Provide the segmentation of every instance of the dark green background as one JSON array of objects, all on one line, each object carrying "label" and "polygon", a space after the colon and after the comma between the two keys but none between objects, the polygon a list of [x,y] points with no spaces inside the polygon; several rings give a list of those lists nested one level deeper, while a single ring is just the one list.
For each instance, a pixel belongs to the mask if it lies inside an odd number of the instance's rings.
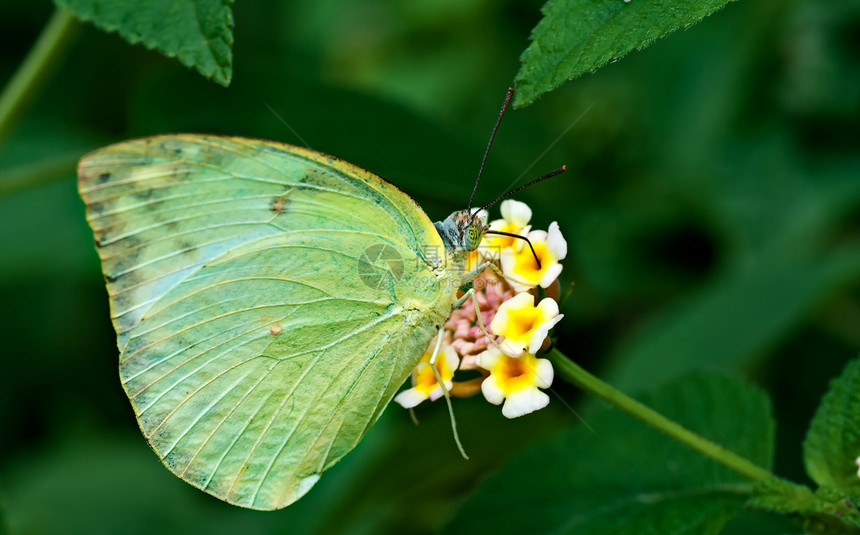
[{"label": "dark green background", "polygon": [[[400,408],[392,407],[361,445],[295,506],[272,514],[229,507],[184,484],[162,467],[141,436],[117,378],[117,353],[98,261],[75,188],[73,162],[87,150],[130,137],[181,131],[225,133],[300,143],[264,104],[269,103],[313,148],[344,158],[386,177],[414,196],[434,220],[465,206],[493,120],[540,14],[540,2],[340,0],[273,2],[247,0],[235,5],[234,83],[226,90],[166,58],[85,25],[60,66],[0,154],[0,337],[0,528],[16,533],[336,533],[427,532],[439,529],[474,485],[522,447],[578,420],[558,402],[532,416],[509,422],[480,398],[456,402],[461,437],[473,460],[458,459],[442,405],[420,407],[418,429]],[[570,247],[562,279],[576,284],[556,333],[561,350],[625,390],[651,388],[690,368],[708,368],[746,376],[772,393],[778,417],[776,474],[805,482],[799,444],[826,384],[860,348],[860,2],[846,0],[742,0],[689,29],[566,86],[505,117],[476,198],[484,203],[506,190],[587,108],[591,108],[517,184],[565,163],[571,171],[516,196],[533,207],[537,229],[557,219]],[[0,2],[0,86],[8,80],[53,10],[49,1]],[[762,515],[747,515],[730,523],[724,533],[786,533],[785,524]],[[584,405],[581,394],[559,382],[554,389],[570,403]],[[37,171],[39,186],[9,187]]]}]

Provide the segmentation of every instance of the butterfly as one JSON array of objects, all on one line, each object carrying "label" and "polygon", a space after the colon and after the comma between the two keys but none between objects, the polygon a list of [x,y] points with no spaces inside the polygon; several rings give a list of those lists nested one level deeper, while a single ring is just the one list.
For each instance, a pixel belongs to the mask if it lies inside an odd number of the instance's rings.
[{"label": "butterfly", "polygon": [[279,143],[233,137],[179,134],[145,138],[112,145],[85,156],[78,166],[79,188],[102,264],[120,355],[119,373],[143,434],[166,466],[181,479],[227,502],[256,509],[277,509],[289,505],[308,491],[324,471],[354,448],[400,387],[453,309],[464,273],[450,268],[478,245],[487,227],[483,218],[464,210],[435,225],[412,199],[390,183],[354,165],[314,151]]},{"label": "butterfly", "polygon": [[316,151],[270,141],[210,135],[180,134],[144,138],[115,144],[82,157],[78,166],[79,186],[105,277],[119,352],[119,375],[142,432],[165,466],[186,482],[231,504],[265,511],[286,507],[304,495],[328,469],[357,445],[402,385],[458,302],[458,289],[469,280],[462,267],[467,254],[477,249],[488,228],[485,211],[468,208],[434,224],[411,197],[380,177],[354,165]]}]

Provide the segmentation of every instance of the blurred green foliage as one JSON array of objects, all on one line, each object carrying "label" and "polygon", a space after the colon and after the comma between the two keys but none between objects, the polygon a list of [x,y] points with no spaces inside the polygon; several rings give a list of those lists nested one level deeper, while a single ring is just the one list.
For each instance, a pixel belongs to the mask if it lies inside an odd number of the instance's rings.
[{"label": "blurred green foliage", "polygon": [[[748,478],[732,471],[622,413],[608,410],[593,414],[592,429],[581,426],[559,433],[533,446],[479,486],[447,528],[445,533],[541,533],[607,535],[662,535],[680,533],[715,534],[744,505],[753,484]],[[768,398],[763,392],[742,382],[713,375],[687,375],[643,399],[647,405],[689,429],[724,446],[763,467],[771,467],[774,425]]]},{"label": "blurred green foliage", "polygon": [[[348,458],[329,472],[308,496],[283,512],[259,513],[224,505],[178,480],[163,468],[140,435],[116,374],[117,354],[98,262],[75,188],[73,163],[86,151],[128,137],[183,131],[226,133],[300,143],[266,106],[271,105],[312,147],[366,167],[393,181],[414,196],[434,220],[466,203],[493,120],[540,14],[540,2],[331,0],[257,1],[236,3],[232,85],[224,89],[169,59],[87,25],[0,154],[0,297],[4,346],[0,393],[0,528],[15,533],[324,533],[433,532],[447,523],[467,495],[511,456],[543,437],[579,422],[559,401],[535,415],[508,422],[495,407],[476,399],[457,402],[461,435],[472,461],[458,459],[442,405],[420,407],[418,429],[394,406]],[[705,368],[744,375],[770,392],[777,422],[775,473],[804,483],[801,441],[827,384],[860,349],[860,54],[860,1],[763,0],[733,3],[706,20],[566,86],[505,117],[477,196],[483,201],[565,162],[571,171],[517,195],[534,208],[537,229],[557,219],[571,247],[563,277],[576,284],[557,331],[560,349],[621,388],[652,388],[688,370]],[[0,87],[11,77],[52,12],[50,1],[0,3]],[[753,513],[729,523],[722,533],[787,533],[782,521]],[[555,390],[572,406],[587,401],[559,382]]]}]

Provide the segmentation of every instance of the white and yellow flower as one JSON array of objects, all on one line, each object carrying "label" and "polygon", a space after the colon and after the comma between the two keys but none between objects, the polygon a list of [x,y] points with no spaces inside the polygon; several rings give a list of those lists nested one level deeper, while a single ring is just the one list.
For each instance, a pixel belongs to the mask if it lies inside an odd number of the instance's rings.
[{"label": "white and yellow flower", "polygon": [[480,366],[491,373],[482,383],[481,388],[486,399],[492,404],[499,405],[504,401],[502,412],[506,418],[515,418],[543,408],[549,403],[549,397],[538,388],[550,388],[553,378],[553,369],[549,360],[536,358],[534,354],[527,353],[515,358],[504,354],[492,346],[479,357]]},{"label": "white and yellow flower", "polygon": [[[429,363],[436,345],[436,338],[434,337],[412,374],[412,388],[402,391],[395,397],[395,401],[405,408],[411,408],[428,399],[434,401],[443,395],[443,391]],[[446,389],[450,391],[453,385],[453,376],[459,364],[459,358],[452,346],[443,341],[440,351],[436,358],[435,365]]]},{"label": "white and yellow flower", "polygon": [[535,307],[533,295],[523,292],[504,302],[500,305],[489,327],[492,333],[503,338],[499,344],[502,351],[512,356],[517,356],[526,352],[535,353],[539,350],[550,329],[562,319],[563,315],[559,313],[558,305],[553,298],[545,298]]},{"label": "white and yellow flower", "polygon": [[[529,222],[532,216],[532,210],[524,203],[513,200],[506,200],[501,203],[500,210],[503,218],[489,222],[489,229],[491,230],[526,236],[530,229]],[[508,248],[515,247],[518,243],[524,241],[512,237],[487,234],[482,241],[481,252],[487,259],[498,259],[502,251]]]},{"label": "white and yellow flower", "polygon": [[[527,235],[534,249],[534,255],[528,244],[523,241],[514,247],[504,249],[501,253],[501,260],[502,270],[506,279],[515,290],[519,292],[526,291],[539,285],[544,288],[550,286],[558,277],[562,270],[560,260],[564,259],[567,253],[567,244],[560,232],[557,222],[550,223],[548,232],[538,230],[529,232]],[[540,268],[535,258],[535,254],[540,262]]]}]

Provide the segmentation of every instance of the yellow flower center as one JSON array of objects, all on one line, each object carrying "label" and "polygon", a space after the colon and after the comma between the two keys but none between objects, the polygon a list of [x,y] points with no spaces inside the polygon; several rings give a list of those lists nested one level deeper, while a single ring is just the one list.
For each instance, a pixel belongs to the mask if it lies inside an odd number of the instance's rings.
[{"label": "yellow flower center", "polygon": [[540,310],[535,307],[529,307],[518,310],[512,312],[510,316],[508,327],[505,333],[506,337],[516,340],[527,339],[536,326],[540,324],[541,318]]},{"label": "yellow flower center", "polygon": [[[414,387],[427,395],[438,386],[438,382],[432,368],[428,365],[421,366],[416,371],[414,379]],[[441,351],[436,360],[435,366],[443,380],[446,381],[452,378],[453,374],[448,365],[444,354]],[[427,351],[422,357],[420,363],[429,363],[433,351]]]},{"label": "yellow flower center", "polygon": [[551,263],[552,259],[544,243],[533,243],[534,251],[540,261],[540,269],[535,258],[527,244],[520,249],[516,254],[516,262],[515,271],[531,280],[539,279],[543,272]]},{"label": "yellow flower center", "polygon": [[518,357],[502,356],[496,368],[495,373],[499,385],[505,393],[509,393],[520,390],[525,387],[533,385],[535,376],[535,356],[528,354]]},{"label": "yellow flower center", "polygon": [[416,375],[414,387],[424,393],[429,395],[430,392],[435,389],[438,383],[431,367],[428,365],[423,367]]},{"label": "yellow flower center", "polygon": [[[513,246],[518,239],[509,236],[489,235],[484,239],[488,242],[488,247],[496,248],[500,251]],[[496,230],[509,233],[516,233],[521,229],[512,223],[507,223],[506,225]]]}]

